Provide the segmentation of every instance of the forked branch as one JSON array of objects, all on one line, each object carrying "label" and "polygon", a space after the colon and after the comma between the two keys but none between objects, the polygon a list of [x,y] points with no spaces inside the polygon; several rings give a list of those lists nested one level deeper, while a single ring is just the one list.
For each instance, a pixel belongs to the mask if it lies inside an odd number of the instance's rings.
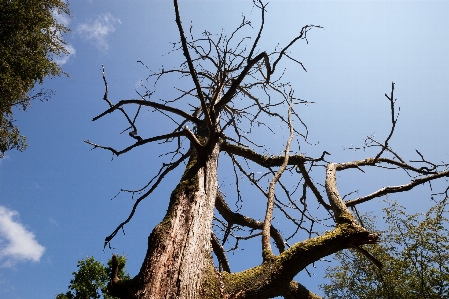
[{"label": "forked branch", "polygon": [[165,105],[150,101],[144,100],[133,99],[129,100],[122,100],[117,103],[99,115],[93,118],[92,121],[95,121],[107,114],[111,113],[125,105],[134,104],[141,106],[153,107],[154,108],[170,112],[176,114],[197,125],[198,125],[202,122],[198,118],[182,110]]}]

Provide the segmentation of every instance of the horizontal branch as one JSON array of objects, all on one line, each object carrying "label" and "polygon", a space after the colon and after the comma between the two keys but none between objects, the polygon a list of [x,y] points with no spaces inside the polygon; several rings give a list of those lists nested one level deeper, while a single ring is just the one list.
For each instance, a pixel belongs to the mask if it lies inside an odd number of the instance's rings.
[{"label": "horizontal branch", "polygon": [[100,148],[105,149],[110,151],[117,156],[118,156],[129,151],[134,148],[142,145],[148,143],[160,140],[183,136],[187,137],[191,137],[186,130],[182,130],[184,131],[175,132],[167,134],[161,135],[146,139],[141,140],[128,147],[124,149],[119,151],[111,147],[103,146],[93,143],[92,142],[88,140],[84,140],[84,142],[91,145],[95,148]]},{"label": "horizontal branch", "polygon": [[155,102],[135,99],[129,100],[122,100],[99,115],[93,118],[92,121],[96,121],[97,120],[105,115],[113,112],[122,106],[129,104],[135,104],[143,106],[151,107],[162,110],[170,112],[178,115],[196,124],[196,125],[200,125],[201,121],[197,118],[193,116],[182,110],[161,104]]},{"label": "horizontal branch", "polygon": [[438,178],[445,177],[449,177],[449,170],[447,170],[442,172],[419,178],[413,180],[407,184],[396,186],[387,186],[380,189],[366,196],[351,200],[345,202],[346,206],[348,207],[352,206],[371,200],[371,199],[383,196],[387,194],[409,191],[410,190],[417,186]]},{"label": "horizontal branch", "polygon": [[396,166],[396,167],[401,168],[405,170],[409,170],[421,174],[437,174],[437,171],[429,171],[424,167],[417,168],[410,165],[406,163],[391,159],[385,158],[378,158],[376,161],[375,158],[368,158],[363,160],[359,160],[343,163],[337,164],[337,171],[339,171],[351,168],[359,168],[362,166],[379,166],[380,163],[384,163]]},{"label": "horizontal branch", "polygon": [[[284,155],[276,156],[270,156],[262,155],[256,152],[249,148],[245,148],[241,146],[234,145],[226,142],[223,142],[221,145],[220,150],[228,153],[248,159],[264,167],[268,167],[281,166],[284,160]],[[289,155],[288,165],[297,165],[313,159],[307,158],[300,154],[295,155]]]}]

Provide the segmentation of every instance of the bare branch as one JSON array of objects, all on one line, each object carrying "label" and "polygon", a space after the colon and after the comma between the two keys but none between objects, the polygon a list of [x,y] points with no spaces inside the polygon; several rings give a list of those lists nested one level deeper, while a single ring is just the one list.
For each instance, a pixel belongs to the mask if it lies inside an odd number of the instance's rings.
[{"label": "bare branch", "polygon": [[[236,155],[250,160],[264,167],[281,166],[284,160],[284,155],[278,156],[270,156],[262,155],[256,152],[249,148],[245,148],[241,146],[234,145],[227,142],[223,142],[220,149],[230,154]],[[288,162],[289,165],[297,165],[306,161],[314,160],[310,158],[307,158],[300,154],[295,155],[290,155]]]},{"label": "bare branch", "polygon": [[271,74],[273,74],[275,70],[276,66],[291,45],[292,46],[297,40],[302,39],[306,39],[307,41],[307,32],[313,28],[322,28],[321,26],[311,25],[307,25],[303,27],[302,28],[300,34],[295,38],[285,47],[281,50],[278,57],[273,64],[271,72]]},{"label": "bare branch", "polygon": [[198,126],[201,122],[199,119],[186,112],[182,110],[161,104],[145,100],[132,99],[130,100],[122,100],[105,111],[99,115],[93,118],[92,121],[95,121],[104,116],[108,114],[113,112],[119,108],[125,105],[131,104],[135,104],[140,106],[144,106],[151,107],[170,112],[178,115],[192,122]]},{"label": "bare branch", "polygon": [[118,225],[116,229],[107,237],[105,238],[104,247],[106,247],[115,236],[119,230],[124,228],[124,226],[131,220],[134,215],[137,208],[141,201],[146,198],[155,190],[166,175],[171,171],[177,167],[181,163],[190,156],[191,151],[189,151],[186,153],[176,161],[170,164],[166,164],[160,169],[158,174],[153,178],[157,178],[156,182],[151,186],[149,190],[139,197],[134,204],[130,213],[127,219]]},{"label": "bare branch", "polygon": [[389,134],[382,147],[382,150],[376,155],[375,160],[376,161],[383,153],[388,147],[388,143],[392,136],[396,125],[397,119],[395,115],[395,111],[394,86],[394,82],[392,82],[391,93],[390,98],[386,93],[385,96],[390,102],[391,116],[391,118],[392,126]]},{"label": "bare branch", "polygon": [[310,177],[304,165],[304,163],[298,163],[297,166],[303,177],[307,185],[312,191],[320,204],[322,205],[328,210],[331,208],[330,205],[325,202],[324,199],[321,194],[317,187],[315,186]]},{"label": "bare branch", "polygon": [[228,260],[227,259],[224,250],[215,234],[213,232],[211,235],[211,242],[213,250],[220,264],[220,268],[222,267],[224,271],[231,273],[229,272],[231,272]]},{"label": "bare branch", "polygon": [[200,100],[203,112],[205,116],[206,123],[209,130],[209,134],[212,134],[211,129],[212,131],[212,122],[203,94],[197,75],[196,71],[193,64],[188,48],[187,42],[182,25],[179,12],[178,1],[174,0],[174,4],[176,17],[176,23],[178,27],[184,56],[185,56],[189,69],[191,76],[197,91],[197,95]]},{"label": "bare branch", "polygon": [[[103,99],[107,102],[110,107],[112,107],[113,106],[109,99],[108,98],[108,86],[105,75],[104,67],[102,64],[102,75],[105,87],[105,91]],[[118,108],[124,115],[131,127],[135,133],[136,134],[132,135],[130,134],[131,137],[135,138],[135,136],[134,135],[137,134],[137,129],[135,126],[134,121],[132,121],[124,109],[120,108]]]},{"label": "bare branch", "polygon": [[257,35],[250,52],[248,55],[248,62],[251,60],[252,56],[260,38],[263,30],[265,18],[265,11],[266,3],[265,6],[261,0],[257,0],[259,2],[260,6],[257,5],[255,0],[253,0],[254,5],[261,9],[261,23],[258,34]]},{"label": "bare branch", "polygon": [[[232,212],[221,194],[219,194],[216,199],[215,206],[217,210],[228,223],[240,225],[253,229],[263,230],[263,222],[259,221],[243,215],[239,213]],[[272,225],[271,225],[270,229],[270,233],[279,251],[280,252],[284,252],[285,248],[284,242],[282,237],[278,230]]]},{"label": "bare branch", "polygon": [[417,178],[413,180],[407,184],[396,186],[387,186],[380,189],[366,196],[351,200],[345,202],[346,206],[350,207],[351,206],[359,204],[370,200],[374,198],[380,197],[388,194],[408,191],[419,185],[429,182],[438,178],[445,177],[449,177],[449,170],[448,170],[426,176],[425,177]]},{"label": "bare branch", "polygon": [[[234,81],[220,101],[215,105],[215,109],[216,111],[220,111],[224,106],[232,100],[236,92],[238,87],[254,65],[255,65],[263,58],[265,62],[269,61],[268,56],[266,52],[262,52],[253,59],[249,60],[247,64],[238,77]],[[272,73],[269,68],[269,64],[267,64],[267,72],[268,74]],[[267,76],[267,80],[269,80],[269,76]]]},{"label": "bare branch", "polygon": [[381,262],[373,256],[366,250],[363,248],[359,246],[354,246],[353,248],[358,251],[362,254],[376,266],[381,270],[383,266]]},{"label": "bare branch", "polygon": [[289,137],[286,144],[285,151],[284,160],[282,164],[275,175],[270,182],[268,195],[266,213],[262,233],[262,253],[264,260],[271,257],[273,254],[271,249],[270,236],[270,230],[272,218],[274,203],[274,193],[276,184],[279,179],[286,168],[288,164],[290,149],[291,142],[294,136],[294,132],[293,125],[291,119],[291,113],[293,105],[293,99],[291,96],[290,105],[288,111],[288,118],[290,133]]},{"label": "bare branch", "polygon": [[141,140],[126,148],[122,150],[118,151],[111,147],[103,146],[93,143],[92,142],[88,140],[84,140],[84,142],[91,145],[95,148],[100,148],[105,149],[110,151],[117,156],[118,156],[127,152],[131,150],[136,147],[140,146],[144,144],[160,140],[169,139],[171,138],[184,136],[195,141],[192,137],[193,134],[189,131],[187,130],[183,130],[185,131],[175,132],[171,133],[157,136],[150,138]]}]

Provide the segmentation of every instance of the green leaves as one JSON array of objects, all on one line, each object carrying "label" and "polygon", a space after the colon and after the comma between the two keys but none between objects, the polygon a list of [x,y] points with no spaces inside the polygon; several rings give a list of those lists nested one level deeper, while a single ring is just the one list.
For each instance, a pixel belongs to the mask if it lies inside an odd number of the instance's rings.
[{"label": "green leaves", "polygon": [[[333,267],[329,267],[326,271],[326,278],[330,279],[330,284],[320,286],[329,298],[417,298],[449,298],[449,233],[446,207],[448,202],[443,201],[430,209],[427,213],[408,215],[403,207],[394,202],[384,209],[384,219],[387,226],[386,230],[382,232],[382,243],[364,247],[373,255],[382,262],[384,267],[381,271],[356,251],[347,251],[339,252],[335,256],[340,265]],[[367,228],[373,229],[373,217],[364,216],[363,221]]]},{"label": "green leaves", "polygon": [[61,36],[70,30],[64,25],[58,22],[55,16],[59,14],[71,15],[68,6],[63,0],[0,0],[0,156],[7,150],[14,149],[23,150],[26,146],[26,138],[20,135],[19,130],[13,123],[12,107],[23,109],[30,105],[31,100],[38,97],[39,93],[33,96],[27,95],[37,82],[42,85],[44,77],[61,75],[62,71],[60,66],[53,61],[53,57],[68,53],[65,42]]},{"label": "green leaves", "polygon": [[[97,261],[92,257],[88,257],[84,260],[79,260],[77,266],[79,271],[73,272],[74,278],[70,281],[69,290],[66,294],[57,294],[56,299],[98,299],[102,298],[107,299],[111,299],[116,297],[109,296],[106,292],[106,288],[112,272],[112,260],[110,259],[107,266]],[[118,277],[122,280],[127,280],[131,278],[125,270],[126,259],[125,256],[118,256]]]}]

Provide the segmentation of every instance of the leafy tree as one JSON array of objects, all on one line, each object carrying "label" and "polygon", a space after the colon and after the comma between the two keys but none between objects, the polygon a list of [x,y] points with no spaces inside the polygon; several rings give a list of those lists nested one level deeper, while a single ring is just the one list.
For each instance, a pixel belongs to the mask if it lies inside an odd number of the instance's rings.
[{"label": "leafy tree", "polygon": [[69,291],[64,294],[62,293],[57,295],[55,299],[95,299],[99,298],[110,299],[116,298],[107,293],[106,288],[113,273],[113,259],[117,259],[117,276],[121,279],[130,279],[129,274],[125,271],[126,257],[124,256],[117,256],[108,261],[107,266],[95,260],[93,257],[88,257],[84,260],[78,261],[78,271],[72,273],[74,277],[70,282]]},{"label": "leafy tree", "polygon": [[12,149],[24,150],[26,146],[26,138],[20,134],[18,127],[14,125],[14,119],[12,109],[14,107],[25,110],[31,103],[33,99],[45,100],[51,95],[50,91],[41,91],[31,95],[29,93],[36,82],[42,84],[45,77],[61,75],[61,67],[52,59],[56,56],[67,54],[66,43],[62,38],[63,34],[70,30],[58,21],[56,16],[61,14],[70,15],[68,4],[61,0],[0,0],[0,107],[0,153],[2,157],[5,151]]},{"label": "leafy tree", "polygon": [[[383,264],[382,270],[377,267],[355,250],[341,251],[335,254],[336,259],[340,265],[333,267],[329,267],[326,271],[326,277],[330,280],[329,284],[322,285],[321,287],[329,298],[360,298],[366,299],[421,298],[433,299],[449,298],[449,232],[447,214],[447,201],[445,200],[432,207],[425,215],[419,214],[407,215],[404,207],[395,202],[384,208],[385,215],[384,219],[388,227],[382,233],[382,243],[373,245],[366,245],[370,252]],[[365,226],[373,227],[374,218],[366,216],[362,219]]]},{"label": "leafy tree", "polygon": [[[151,195],[169,173],[175,175],[174,169],[185,166],[184,172],[169,198],[166,215],[149,235],[147,252],[139,273],[131,280],[113,279],[109,289],[113,295],[122,298],[267,298],[279,296],[287,298],[319,298],[293,279],[297,274],[324,257],[348,248],[357,248],[377,264],[379,262],[360,246],[378,242],[379,235],[357,221],[350,209],[370,200],[389,194],[408,191],[424,183],[449,176],[447,164],[440,165],[427,160],[420,154],[420,160],[407,162],[389,146],[397,121],[393,84],[387,98],[391,115],[391,129],[386,139],[380,141],[368,136],[364,148],[364,159],[356,159],[343,163],[329,162],[329,152],[318,150],[308,140],[308,129],[295,107],[308,102],[296,98],[292,84],[284,81],[283,60],[288,59],[304,67],[288,50],[298,42],[306,40],[310,30],[321,27],[307,24],[285,45],[276,47],[271,51],[261,51],[259,42],[263,34],[266,6],[261,0],[253,0],[254,5],[260,12],[260,24],[251,41],[248,37],[253,24],[243,16],[241,23],[228,36],[223,32],[217,35],[202,30],[203,36],[196,38],[193,26],[186,36],[182,23],[178,1],[174,0],[174,15],[179,38],[171,55],[182,54],[167,61],[163,68],[150,72],[147,82],[138,93],[138,99],[128,99],[113,103],[109,98],[107,81],[103,69],[105,111],[92,119],[96,121],[116,112],[122,114],[127,124],[124,130],[129,132],[130,144],[122,149],[86,141],[91,146],[109,151],[114,156],[120,156],[144,145],[150,147],[146,152],[154,154],[159,150],[166,159],[154,177],[141,189],[124,191],[136,196],[130,215],[105,239],[105,247],[132,218],[140,203]],[[386,186],[370,194],[346,199],[339,194],[336,177],[355,169],[361,169],[360,175],[370,169],[383,170],[405,180],[405,184],[397,186]],[[260,238],[260,264],[241,272],[233,272],[225,253],[240,247],[244,241],[253,238]],[[265,209],[260,220],[231,209],[229,202],[251,201],[258,198]],[[289,133],[284,144],[272,144],[274,151],[266,144],[268,136],[282,126]],[[236,189],[225,196],[220,188],[223,177],[218,178],[219,173],[231,173],[230,182]],[[278,230],[273,222],[273,214],[282,223],[283,233]],[[158,113],[167,117],[167,123],[162,125]],[[174,91],[166,88],[170,82],[175,82]],[[324,234],[320,228],[325,226],[329,229]],[[149,117],[145,113],[155,113]]]}]

